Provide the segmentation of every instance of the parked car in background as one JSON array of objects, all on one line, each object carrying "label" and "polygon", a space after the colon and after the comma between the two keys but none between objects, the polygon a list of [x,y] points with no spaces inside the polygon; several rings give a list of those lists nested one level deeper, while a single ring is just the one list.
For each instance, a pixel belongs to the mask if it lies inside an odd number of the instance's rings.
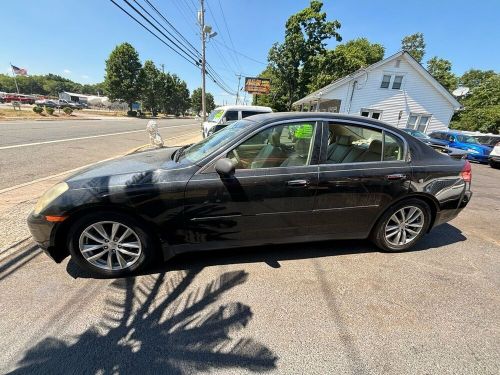
[{"label": "parked car in background", "polygon": [[500,142],[499,142],[495,144],[495,145],[489,156],[488,160],[491,167],[498,169],[500,168]]},{"label": "parked car in background", "polygon": [[223,124],[229,121],[234,121],[258,114],[267,113],[271,113],[272,111],[271,107],[257,106],[251,106],[231,105],[229,106],[223,106],[215,108],[209,115],[206,121],[202,125],[202,134],[204,138],[207,137],[210,130],[217,125]]},{"label": "parked car in background", "polygon": [[447,146],[448,142],[446,141],[433,138],[422,132],[414,129],[408,128],[404,128],[400,130],[402,130],[411,135],[415,137],[425,143],[430,145]]},{"label": "parked car in background", "polygon": [[3,97],[3,102],[8,103],[14,102],[18,102],[22,104],[33,104],[35,103],[35,99],[33,96],[20,94],[5,94]]},{"label": "parked car in background", "polygon": [[486,134],[481,134],[477,135],[472,135],[473,137],[477,139],[480,144],[491,147],[495,147],[498,142],[499,144],[500,140],[500,135]]},{"label": "parked car in background", "polygon": [[471,199],[471,166],[467,160],[457,160],[437,152],[408,134],[390,125],[370,118],[319,112],[263,113],[237,121],[196,144],[148,151],[101,163],[79,172],[53,187],[42,196],[28,220],[33,239],[58,263],[69,255],[81,267],[98,276],[119,277],[138,271],[161,255],[165,261],[178,254],[192,251],[283,243],[308,242],[317,240],[370,238],[381,250],[402,251],[411,248],[431,229],[456,217]]},{"label": "parked car in background", "polygon": [[474,137],[460,132],[452,131],[437,131],[429,134],[430,137],[438,140],[447,141],[447,146],[464,150],[468,151],[467,159],[483,163],[488,163],[488,157],[492,149],[492,147],[481,145]]},{"label": "parked car in background", "polygon": [[35,104],[39,106],[55,108],[60,108],[59,102],[54,100],[46,99],[35,100]]}]

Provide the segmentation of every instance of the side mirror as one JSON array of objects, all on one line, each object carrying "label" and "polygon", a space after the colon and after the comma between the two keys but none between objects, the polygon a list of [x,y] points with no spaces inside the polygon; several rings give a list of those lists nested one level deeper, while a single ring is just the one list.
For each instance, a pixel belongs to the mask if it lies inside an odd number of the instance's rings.
[{"label": "side mirror", "polygon": [[215,169],[218,174],[222,177],[228,177],[234,174],[235,172],[235,166],[231,160],[227,158],[223,158],[218,160],[215,164]]}]

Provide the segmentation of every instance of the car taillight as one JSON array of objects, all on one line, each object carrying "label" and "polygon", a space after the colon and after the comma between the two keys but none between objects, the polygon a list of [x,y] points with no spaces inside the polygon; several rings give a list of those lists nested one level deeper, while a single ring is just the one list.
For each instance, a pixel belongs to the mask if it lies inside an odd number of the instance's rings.
[{"label": "car taillight", "polygon": [[472,178],[471,165],[469,161],[467,160],[466,160],[463,168],[460,174],[461,178],[466,182],[468,182],[470,183]]}]

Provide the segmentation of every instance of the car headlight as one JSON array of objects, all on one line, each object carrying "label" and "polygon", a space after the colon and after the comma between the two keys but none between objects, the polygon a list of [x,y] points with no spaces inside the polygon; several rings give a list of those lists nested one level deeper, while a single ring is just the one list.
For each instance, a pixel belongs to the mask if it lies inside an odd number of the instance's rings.
[{"label": "car headlight", "polygon": [[470,148],[466,150],[471,153],[478,154],[480,153],[480,151],[473,149]]},{"label": "car headlight", "polygon": [[60,182],[45,192],[35,205],[34,212],[36,214],[40,214],[42,210],[46,208],[49,204],[69,189],[69,186],[64,182]]}]

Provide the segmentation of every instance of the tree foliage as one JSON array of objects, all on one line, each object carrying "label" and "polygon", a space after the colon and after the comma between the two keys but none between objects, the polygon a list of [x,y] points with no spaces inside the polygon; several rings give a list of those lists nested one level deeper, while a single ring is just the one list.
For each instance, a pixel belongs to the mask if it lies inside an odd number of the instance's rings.
[{"label": "tree foliage", "polygon": [[[500,133],[500,74],[489,71],[470,70],[460,78],[460,82],[468,82],[472,87],[470,93],[460,100],[464,109],[454,116],[451,126],[457,129],[495,133],[496,134]],[[478,83],[478,85],[474,87],[474,83]]]},{"label": "tree foliage", "polygon": [[450,61],[437,57],[433,57],[427,61],[427,69],[429,73],[449,91],[453,90],[457,87],[458,79],[451,71],[452,65]]},{"label": "tree foliage", "polygon": [[152,60],[146,60],[140,72],[139,79],[141,86],[140,99],[141,99],[143,108],[152,112],[157,113],[160,109],[160,101],[161,99],[160,94],[163,88],[163,84],[161,80],[161,73],[156,67]]},{"label": "tree foliage", "polygon": [[312,79],[309,90],[314,91],[323,87],[338,79],[348,75],[360,69],[368,66],[383,59],[385,50],[381,44],[371,43],[365,38],[359,38],[349,41],[344,44],[339,44],[335,49],[327,51],[323,54],[316,55],[316,59],[318,68],[316,73]]},{"label": "tree foliage", "polygon": [[421,64],[424,54],[425,56],[425,48],[426,46],[423,33],[418,32],[404,37],[401,42],[402,44],[402,50],[406,51],[417,61]]},{"label": "tree foliage", "polygon": [[[100,94],[101,95],[106,94],[103,83],[89,84],[81,84],[60,76],[53,74],[43,75],[21,76],[16,77],[20,92],[23,94],[34,94],[57,97],[60,91],[66,91],[94,95]],[[13,77],[5,74],[0,74],[0,91],[5,92],[16,92],[15,82]]]},{"label": "tree foliage", "polygon": [[470,88],[472,90],[477,87],[481,85],[484,81],[496,75],[496,74],[493,70],[489,70],[485,71],[476,69],[470,69],[461,76],[459,80],[460,85]]},{"label": "tree foliage", "polygon": [[133,46],[128,43],[122,43],[116,47],[111,53],[106,63],[105,83],[109,97],[113,101],[118,100],[122,100],[128,104],[130,109],[132,109],[132,103],[139,99],[142,85],[140,81],[141,64],[138,53]]},{"label": "tree foliage", "polygon": [[[285,39],[283,43],[275,43],[270,50],[268,56],[269,63],[264,75],[271,78],[273,87],[271,94],[273,107],[278,110],[291,110],[293,102],[306,94],[318,67],[316,56],[326,52],[326,40],[333,38],[341,42],[341,36],[337,31],[341,25],[337,20],[326,21],[326,13],[322,11],[323,2],[312,0],[308,7],[291,16],[287,21],[285,27]],[[269,100],[261,97],[261,101]]]},{"label": "tree foliage", "polygon": [[[202,109],[202,89],[200,88],[196,88],[198,89],[193,90],[191,97],[191,107],[194,112],[199,115],[201,113]],[[206,112],[209,113],[215,108],[215,101],[213,95],[210,93],[206,92]]]}]

